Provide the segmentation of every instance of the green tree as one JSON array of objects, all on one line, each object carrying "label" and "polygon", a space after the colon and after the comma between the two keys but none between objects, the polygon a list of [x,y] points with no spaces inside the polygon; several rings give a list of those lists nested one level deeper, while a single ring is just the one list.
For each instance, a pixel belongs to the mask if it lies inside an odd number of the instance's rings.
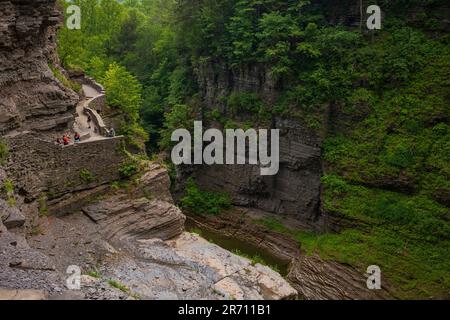
[{"label": "green tree", "polygon": [[142,103],[142,86],[137,79],[124,68],[116,63],[111,63],[102,80],[103,83],[107,92],[107,101],[110,106],[118,108],[124,112],[131,122],[137,122],[139,118],[139,113]]}]

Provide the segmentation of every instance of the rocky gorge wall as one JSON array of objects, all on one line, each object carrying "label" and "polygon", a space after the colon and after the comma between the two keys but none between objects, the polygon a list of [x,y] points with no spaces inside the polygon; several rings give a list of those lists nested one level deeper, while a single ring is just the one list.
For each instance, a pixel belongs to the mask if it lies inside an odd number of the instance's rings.
[{"label": "rocky gorge wall", "polygon": [[[221,192],[227,192],[231,197],[235,205],[255,208],[282,215],[288,215],[293,216],[303,223],[305,227],[311,229],[322,230],[324,226],[324,220],[320,213],[320,201],[322,168],[321,155],[321,149],[324,133],[312,129],[304,122],[298,119],[291,119],[276,117],[272,120],[271,129],[280,129],[280,170],[276,176],[260,176],[260,167],[248,165],[220,166],[205,166],[193,168],[193,174],[199,185],[206,189]],[[212,110],[217,108],[226,114],[229,110],[223,103],[223,98],[233,93],[257,92],[268,105],[273,104],[281,89],[264,65],[245,66],[235,70],[230,70],[225,67],[218,67],[211,64],[205,64],[198,68],[197,77],[203,102],[207,109]],[[326,112],[323,116],[323,122],[327,117]]]},{"label": "rocky gorge wall", "polygon": [[313,229],[323,229],[323,220],[319,213],[322,169],[321,164],[321,149],[317,141],[309,135],[307,128],[300,123],[292,120],[278,118],[275,122],[274,128],[280,129],[280,168],[278,174],[274,176],[260,176],[260,166],[242,165],[225,166],[221,165],[196,168],[194,172],[195,180],[204,188],[219,192],[227,192],[231,197],[235,205],[256,208],[277,214],[293,216],[304,223],[305,227]]},{"label": "rocky gorge wall", "polygon": [[16,129],[27,130],[48,130],[70,127],[74,120],[73,116],[78,98],[75,93],[61,84],[54,76],[49,66],[49,62],[55,61],[56,35],[57,26],[61,24],[61,15],[55,4],[55,0],[13,0],[7,1],[1,0],[0,6],[0,135]]}]

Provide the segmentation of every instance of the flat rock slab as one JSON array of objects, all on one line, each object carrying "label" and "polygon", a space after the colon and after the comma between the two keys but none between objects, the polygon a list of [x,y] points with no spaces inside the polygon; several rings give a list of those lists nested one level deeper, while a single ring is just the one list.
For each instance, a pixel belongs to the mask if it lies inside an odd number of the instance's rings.
[{"label": "flat rock slab", "polygon": [[281,275],[267,267],[257,264],[253,265],[250,260],[236,255],[193,234],[185,233],[173,240],[165,241],[155,239],[134,241],[129,243],[126,251],[133,254],[125,254],[104,265],[101,269],[101,273],[107,278],[116,280],[144,299],[157,300],[178,300],[193,299],[224,300],[228,299],[249,300],[266,300],[291,299],[296,297],[297,293]]},{"label": "flat rock slab", "polygon": [[45,292],[40,290],[16,290],[4,289],[0,289],[0,300],[47,300],[47,296]]}]

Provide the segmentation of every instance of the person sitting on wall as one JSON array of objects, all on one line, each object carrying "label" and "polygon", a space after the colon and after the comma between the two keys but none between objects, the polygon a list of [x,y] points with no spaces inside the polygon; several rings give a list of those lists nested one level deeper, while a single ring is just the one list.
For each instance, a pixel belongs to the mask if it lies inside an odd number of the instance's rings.
[{"label": "person sitting on wall", "polygon": [[62,145],[63,143],[60,137],[57,137],[56,142],[58,145]]},{"label": "person sitting on wall", "polygon": [[77,132],[75,132],[74,139],[75,143],[81,142],[81,137],[79,133]]},{"label": "person sitting on wall", "polygon": [[115,137],[116,135],[115,129],[113,128],[112,127],[109,131],[109,137]]},{"label": "person sitting on wall", "polygon": [[70,144],[70,138],[66,135],[64,135],[63,138],[63,144],[66,146]]}]

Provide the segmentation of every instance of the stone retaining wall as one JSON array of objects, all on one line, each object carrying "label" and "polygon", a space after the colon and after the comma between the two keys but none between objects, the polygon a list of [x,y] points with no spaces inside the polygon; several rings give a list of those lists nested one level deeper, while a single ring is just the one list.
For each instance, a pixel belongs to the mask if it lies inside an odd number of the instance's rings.
[{"label": "stone retaining wall", "polygon": [[10,155],[7,163],[4,167],[9,179],[13,181],[16,191],[30,201],[36,199],[45,191],[50,199],[57,198],[69,193],[88,189],[115,181],[120,178],[119,169],[127,159],[124,153],[124,142],[123,137],[111,138],[65,146],[35,138],[30,131],[13,136],[3,137],[8,146]]},{"label": "stone retaining wall", "polygon": [[89,101],[88,106],[90,108],[97,111],[98,112],[103,112],[104,109],[105,111],[106,103],[106,95],[104,94],[100,94],[99,96],[95,97]]},{"label": "stone retaining wall", "polygon": [[89,101],[88,106],[90,108],[97,111],[97,112],[101,112],[105,109],[106,105],[106,93],[104,87],[100,84],[96,82],[93,78],[88,77],[84,76],[86,77],[83,77],[83,83],[90,86],[96,90],[100,94],[96,97],[95,97]]},{"label": "stone retaining wall", "polygon": [[90,77],[85,75],[84,72],[69,71],[69,75],[70,79],[79,83],[80,84],[88,85],[92,87],[100,93],[105,95],[105,90],[103,86]]},{"label": "stone retaining wall", "polygon": [[90,116],[95,125],[99,130],[99,132],[98,133],[105,137],[109,135],[109,130],[104,123],[104,122],[102,118],[96,110],[91,107],[86,107],[85,106],[84,111],[86,115]]},{"label": "stone retaining wall", "polygon": [[92,87],[101,94],[105,94],[105,90],[103,86],[94,80],[93,78],[85,76],[84,79],[84,84],[88,85]]},{"label": "stone retaining wall", "polygon": [[[103,86],[97,82],[92,78],[87,76],[83,73],[78,73],[70,72],[70,79],[82,85],[86,85],[90,86],[99,92],[99,96],[95,97],[89,101],[88,107],[89,107],[96,111],[101,112],[105,109],[106,105],[106,92]],[[82,99],[86,98],[82,91]]]}]

